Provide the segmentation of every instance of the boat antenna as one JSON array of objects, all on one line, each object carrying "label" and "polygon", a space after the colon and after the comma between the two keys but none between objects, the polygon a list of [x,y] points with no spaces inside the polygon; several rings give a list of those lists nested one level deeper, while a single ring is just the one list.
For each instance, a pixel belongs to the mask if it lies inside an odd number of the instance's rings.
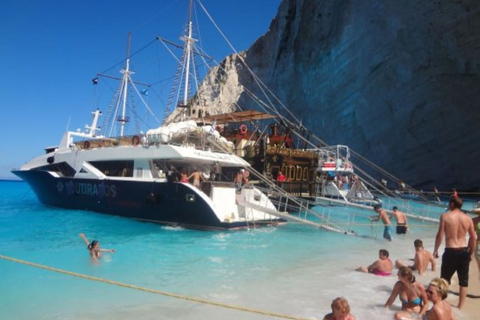
[{"label": "boat antenna", "polygon": [[123,100],[122,109],[122,116],[117,120],[122,123],[121,124],[120,136],[123,136],[124,132],[125,123],[129,121],[126,117],[126,106],[128,87],[129,78],[131,73],[134,73],[129,70],[130,58],[131,31],[128,34],[127,52],[126,65],[125,69],[120,71],[123,75],[122,80],[123,84],[122,85]]}]

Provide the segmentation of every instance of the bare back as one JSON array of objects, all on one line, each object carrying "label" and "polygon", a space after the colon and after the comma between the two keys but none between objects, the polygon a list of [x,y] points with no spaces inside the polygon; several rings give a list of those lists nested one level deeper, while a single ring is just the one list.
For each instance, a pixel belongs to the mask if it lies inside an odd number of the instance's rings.
[{"label": "bare back", "polygon": [[398,210],[397,210],[393,212],[393,216],[396,218],[397,222],[397,224],[405,224],[407,223],[406,214]]},{"label": "bare back", "polygon": [[434,266],[435,262],[433,255],[429,252],[423,249],[421,250],[416,252],[414,260],[414,265],[416,268],[419,274],[422,274],[427,270],[429,263],[432,264],[432,268],[433,272],[435,268]]},{"label": "bare back", "polygon": [[467,247],[467,242],[466,237],[467,233],[473,224],[472,219],[468,216],[459,210],[457,209],[442,214],[440,221],[441,226],[445,232],[445,236],[446,240],[445,245],[446,248],[458,248]]}]

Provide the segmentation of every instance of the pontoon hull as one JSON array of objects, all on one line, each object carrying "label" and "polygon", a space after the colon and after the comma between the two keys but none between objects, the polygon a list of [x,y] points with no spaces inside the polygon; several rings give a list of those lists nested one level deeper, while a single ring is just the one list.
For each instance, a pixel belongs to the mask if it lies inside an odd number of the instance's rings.
[{"label": "pontoon hull", "polygon": [[219,230],[234,229],[278,224],[285,221],[280,219],[230,222],[223,222],[218,219],[210,205],[190,188],[182,183],[168,182],[80,179],[55,177],[46,171],[34,170],[18,170],[13,172],[29,184],[43,205],[68,209],[87,210],[167,225],[179,226],[192,229],[209,230]]}]

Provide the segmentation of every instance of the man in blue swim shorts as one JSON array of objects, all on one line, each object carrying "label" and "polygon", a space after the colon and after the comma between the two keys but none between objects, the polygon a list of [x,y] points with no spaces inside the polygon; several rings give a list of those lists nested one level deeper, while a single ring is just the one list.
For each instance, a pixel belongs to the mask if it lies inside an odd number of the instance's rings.
[{"label": "man in blue swim shorts", "polygon": [[378,213],[378,217],[377,215],[370,216],[370,220],[373,221],[378,221],[381,219],[384,225],[384,232],[383,237],[389,241],[392,241],[392,237],[393,229],[391,225],[391,222],[387,214],[384,210],[381,209],[381,205],[378,204],[373,207],[374,211]]}]

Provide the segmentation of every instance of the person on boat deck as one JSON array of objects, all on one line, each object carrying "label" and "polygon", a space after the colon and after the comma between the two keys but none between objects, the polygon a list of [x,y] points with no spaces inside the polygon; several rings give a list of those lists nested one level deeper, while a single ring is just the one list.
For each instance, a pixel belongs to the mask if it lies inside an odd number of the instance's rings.
[{"label": "person on boat deck", "polygon": [[234,179],[234,182],[237,193],[238,192],[241,190],[244,176],[244,169],[242,169],[238,171]]},{"label": "person on boat deck", "polygon": [[93,242],[89,242],[86,237],[83,233],[78,234],[84,241],[87,245],[87,248],[89,251],[90,256],[92,261],[97,262],[98,262],[101,257],[101,252],[110,252],[112,253],[116,251],[113,249],[101,249],[100,247],[100,243],[96,240],[91,241]]},{"label": "person on boat deck", "polygon": [[193,186],[200,188],[200,184],[203,179],[202,175],[200,173],[196,167],[195,169],[194,167],[193,172],[190,176],[188,176],[187,180],[190,180],[193,176]]},{"label": "person on boat deck", "polygon": [[436,186],[434,188],[434,194],[438,203],[441,203],[440,194]]},{"label": "person on boat deck", "polygon": [[279,171],[277,177],[277,181],[278,185],[282,188],[284,187],[284,183],[286,180],[286,178],[281,171]]},{"label": "person on boat deck", "polygon": [[213,166],[212,171],[213,175],[212,180],[215,181],[220,181],[221,179],[221,173],[222,171],[220,163],[217,161],[216,161]]},{"label": "person on boat deck", "polygon": [[456,189],[457,188],[453,188],[453,192],[452,196],[458,198],[458,193]]},{"label": "person on boat deck", "polygon": [[[428,309],[428,300],[424,286],[420,283],[416,281],[411,269],[403,265],[398,271],[397,275],[399,280],[395,284],[391,294],[385,304],[385,308],[390,308],[398,295],[402,303],[402,310],[410,313],[410,314],[414,313],[422,315],[425,314]],[[402,319],[396,316],[396,319]]]},{"label": "person on boat deck", "polygon": [[249,174],[250,174],[248,170],[245,170],[243,177],[243,181],[244,185],[247,185],[249,182]]},{"label": "person on boat deck", "polygon": [[396,233],[399,234],[406,234],[407,230],[407,226],[408,220],[404,212],[400,211],[397,206],[392,207],[392,212],[391,216],[395,217],[397,224],[396,229]]},{"label": "person on boat deck", "polygon": [[338,297],[332,301],[331,307],[332,309],[332,313],[330,313],[324,316],[323,320],[356,320],[356,318],[351,314],[350,313],[350,307],[348,302],[345,298],[341,297]]},{"label": "person on boat deck", "polygon": [[[448,295],[449,287],[448,283],[445,279],[439,278],[433,278],[430,282],[426,291],[427,296],[429,301],[433,302],[433,306],[430,310],[426,311],[422,318],[424,320],[454,320],[455,318],[452,306],[445,300]],[[410,320],[419,319],[417,315],[413,313],[406,311],[401,311],[396,313],[395,318],[403,320]]]},{"label": "person on boat deck", "polygon": [[180,182],[184,183],[188,183],[189,182],[189,178],[186,171],[184,170],[183,169],[180,175]]},{"label": "person on boat deck", "polygon": [[[431,270],[434,271],[436,270],[436,261],[431,253],[424,249],[423,245],[423,241],[419,239],[414,240],[415,254],[414,261],[413,265],[409,266],[408,267],[414,271],[416,270],[420,276],[427,270],[429,263],[431,266]],[[403,266],[407,266],[407,263],[400,260],[396,260],[395,264],[398,269]]]},{"label": "person on boat deck", "polygon": [[378,221],[381,219],[384,225],[384,232],[383,237],[388,240],[392,242],[392,231],[391,222],[387,214],[384,210],[381,209],[381,205],[378,204],[373,207],[374,211],[378,213],[378,216],[374,215],[370,217],[370,221]]},{"label": "person on boat deck", "polygon": [[386,249],[382,249],[380,250],[379,251],[379,259],[372,263],[370,266],[366,267],[360,266],[355,269],[355,271],[358,271],[366,273],[371,273],[378,276],[390,276],[393,269],[393,264],[389,257],[389,253]]},{"label": "person on boat deck", "polygon": [[167,181],[170,182],[178,182],[179,180],[179,173],[173,165],[171,165],[167,173]]}]

